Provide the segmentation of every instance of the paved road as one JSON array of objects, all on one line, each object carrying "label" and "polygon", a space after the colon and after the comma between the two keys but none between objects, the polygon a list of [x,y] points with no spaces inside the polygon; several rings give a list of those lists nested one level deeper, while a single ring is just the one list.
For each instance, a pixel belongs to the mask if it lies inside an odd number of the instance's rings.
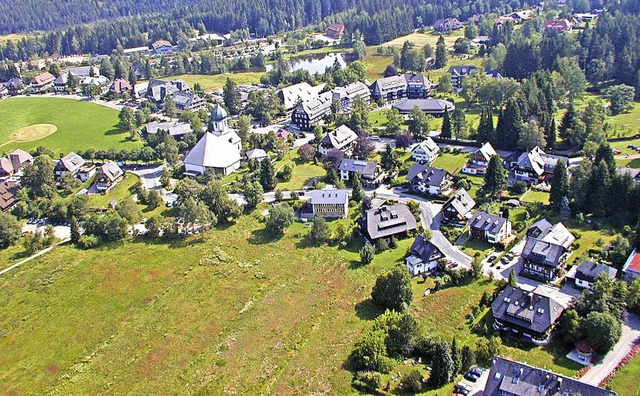
[{"label": "paved road", "polygon": [[591,385],[598,386],[615,368],[618,364],[631,350],[636,344],[640,343],[640,318],[636,315],[626,313],[624,319],[624,323],[622,327],[622,334],[619,341],[600,363],[592,367],[580,380]]},{"label": "paved road", "polygon": [[164,166],[162,163],[157,165],[143,166],[137,166],[131,169],[126,169],[130,172],[139,176],[143,185],[145,189],[150,190],[158,190],[162,189],[162,184],[159,182],[163,172]]},{"label": "paved road", "polygon": [[430,202],[420,202],[421,216],[422,224],[425,229],[430,229],[432,233],[432,237],[431,241],[447,258],[456,263],[469,269],[471,268],[472,258],[461,251],[450,242],[443,234],[440,230],[440,225],[441,215],[440,213],[441,205],[436,205]]}]

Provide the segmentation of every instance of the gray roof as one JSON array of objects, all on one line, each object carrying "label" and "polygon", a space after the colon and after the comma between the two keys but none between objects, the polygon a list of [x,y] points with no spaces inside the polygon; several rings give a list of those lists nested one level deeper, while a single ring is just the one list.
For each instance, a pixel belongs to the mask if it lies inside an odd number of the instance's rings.
[{"label": "gray roof", "polygon": [[421,147],[425,152],[426,153],[437,154],[440,150],[439,146],[435,143],[431,137],[428,137],[422,141],[415,146],[412,150],[412,152],[416,150],[417,148]]},{"label": "gray roof", "polygon": [[424,262],[429,262],[432,256],[436,255],[444,257],[441,251],[433,243],[426,239],[421,235],[418,234],[411,248],[411,254],[416,257],[420,258]]},{"label": "gray roof", "polygon": [[607,278],[612,279],[616,277],[618,271],[616,269],[604,264],[601,264],[590,261],[585,260],[577,267],[575,278],[586,281],[591,282],[595,281],[601,274],[605,274]]},{"label": "gray roof", "polygon": [[111,161],[110,162],[104,163],[101,168],[100,173],[101,176],[105,176],[108,180],[112,182],[116,180],[120,177],[123,176],[124,172],[115,162]]},{"label": "gray roof", "polygon": [[564,254],[565,250],[562,246],[544,241],[533,237],[528,237],[525,244],[522,254],[523,258],[551,267],[557,267],[563,254]]},{"label": "gray roof", "polygon": [[509,394],[517,396],[550,396],[554,395],[575,396],[617,396],[614,392],[590,385],[573,378],[554,373],[550,371],[500,357],[496,357],[490,371],[483,395],[496,396],[504,394]]},{"label": "gray roof", "polygon": [[370,95],[370,91],[366,84],[359,81],[357,81],[344,87],[337,87],[332,90],[332,95],[333,99],[348,98],[354,98],[358,96],[366,96]]},{"label": "gray roof", "polygon": [[211,113],[211,120],[214,121],[221,121],[228,117],[228,113],[227,112],[221,105],[217,104],[216,104],[212,110]]},{"label": "gray roof", "polygon": [[476,211],[472,217],[469,224],[471,228],[480,229],[487,232],[493,233],[497,232],[502,229],[509,220],[505,218],[487,213],[483,211]]},{"label": "gray roof", "polygon": [[449,112],[455,111],[455,105],[451,102],[445,100],[430,98],[426,99],[405,99],[393,105],[392,107],[402,113],[407,113],[412,111],[414,107],[420,108],[423,112],[433,114],[444,114],[445,109]]},{"label": "gray roof", "polygon": [[70,152],[70,153],[63,157],[58,163],[56,167],[59,170],[64,171],[68,171],[74,173],[78,170],[85,164],[85,160],[80,156],[74,152]]},{"label": "gray roof", "polygon": [[544,334],[558,320],[564,309],[558,302],[546,296],[526,291],[520,288],[515,288],[511,286],[507,286],[498,296],[492,304],[492,311],[494,318],[506,325],[512,324],[531,331],[535,333]]},{"label": "gray roof", "polygon": [[457,76],[465,76],[469,74],[478,68],[475,66],[466,66],[462,65],[460,66],[452,66],[448,69],[448,73]]},{"label": "gray roof", "polygon": [[640,169],[636,169],[627,167],[617,167],[616,170],[617,174],[623,176],[629,175],[632,179],[636,180],[640,180]]},{"label": "gray roof", "polygon": [[333,93],[329,92],[325,92],[300,104],[296,107],[295,112],[299,112],[302,111],[310,116],[310,118],[314,118],[319,115],[323,115],[331,110],[332,98]]},{"label": "gray roof", "polygon": [[443,206],[443,209],[448,206],[452,206],[460,216],[465,216],[475,207],[476,203],[473,199],[463,187],[452,196],[449,199]]},{"label": "gray roof", "polygon": [[358,172],[362,173],[363,177],[368,179],[374,178],[376,171],[377,163],[369,161],[357,160],[348,158],[344,158],[341,163],[339,169],[341,171],[354,172]]},{"label": "gray roof", "polygon": [[348,201],[348,190],[328,189],[324,189],[320,190],[313,190],[311,194],[311,204],[343,204]]},{"label": "gray roof", "polygon": [[384,206],[366,211],[362,219],[364,229],[372,240],[385,237],[389,237],[409,231],[417,230],[417,223],[415,218],[406,205],[399,203],[388,206]]},{"label": "gray roof", "polygon": [[447,172],[443,169],[428,166],[420,164],[413,164],[409,170],[407,176],[407,180],[413,183],[423,183],[430,186],[440,187],[445,180],[447,176]]},{"label": "gray roof", "polygon": [[320,91],[324,88],[324,84],[313,87],[305,82],[304,82],[280,89],[277,93],[278,96],[287,110],[294,108],[296,104],[299,101],[305,102],[319,95]]},{"label": "gray roof", "polygon": [[268,154],[265,151],[261,149],[253,149],[248,151],[247,150],[246,155],[247,159],[260,159],[269,158]]},{"label": "gray roof", "polygon": [[172,136],[179,136],[187,134],[193,132],[190,124],[186,122],[176,122],[172,121],[166,122],[160,122],[154,121],[147,124],[146,128],[147,134],[155,134],[159,131],[164,131],[168,133]]},{"label": "gray roof", "polygon": [[202,102],[200,101],[204,100],[196,94],[188,92],[177,92],[173,94],[173,98],[177,108],[180,110],[189,110],[194,103]]},{"label": "gray roof", "polygon": [[196,144],[189,152],[184,159],[184,163],[202,167],[215,168],[227,168],[240,161],[240,151],[235,144],[231,143],[226,135],[218,136],[208,131]]},{"label": "gray roof", "polygon": [[575,238],[565,226],[560,222],[554,225],[553,225],[545,219],[541,219],[532,225],[527,232],[527,236],[539,239],[545,242],[561,246],[565,249],[569,249],[572,244],[575,240]]},{"label": "gray roof", "polygon": [[321,142],[323,146],[332,147],[341,150],[352,143],[356,141],[358,137],[356,133],[347,126],[346,125],[342,125],[330,132],[323,138]]}]

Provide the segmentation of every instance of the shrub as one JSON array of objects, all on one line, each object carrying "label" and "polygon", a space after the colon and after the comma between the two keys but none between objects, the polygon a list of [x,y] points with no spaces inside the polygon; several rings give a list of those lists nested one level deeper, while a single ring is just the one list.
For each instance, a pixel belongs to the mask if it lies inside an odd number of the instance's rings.
[{"label": "shrub", "polygon": [[511,187],[510,191],[514,194],[519,195],[524,194],[527,190],[527,185],[525,182],[521,181],[516,181]]},{"label": "shrub", "polygon": [[352,385],[358,389],[365,391],[374,391],[382,386],[382,379],[380,373],[372,371],[360,371],[355,374]]},{"label": "shrub", "polygon": [[401,388],[406,391],[414,393],[422,392],[423,388],[423,376],[418,370],[414,370],[402,380],[401,384]]},{"label": "shrub", "polygon": [[78,244],[77,242],[78,247],[85,249],[89,249],[97,247],[100,245],[100,240],[97,236],[93,235],[82,235],[78,240]]}]

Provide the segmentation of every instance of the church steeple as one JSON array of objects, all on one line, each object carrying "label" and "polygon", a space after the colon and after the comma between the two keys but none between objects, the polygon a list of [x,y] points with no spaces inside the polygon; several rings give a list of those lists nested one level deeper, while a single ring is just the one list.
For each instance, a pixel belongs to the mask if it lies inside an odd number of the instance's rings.
[{"label": "church steeple", "polygon": [[223,107],[218,104],[216,104],[211,113],[211,132],[216,135],[219,136],[225,135],[229,131],[228,122],[228,113]]}]

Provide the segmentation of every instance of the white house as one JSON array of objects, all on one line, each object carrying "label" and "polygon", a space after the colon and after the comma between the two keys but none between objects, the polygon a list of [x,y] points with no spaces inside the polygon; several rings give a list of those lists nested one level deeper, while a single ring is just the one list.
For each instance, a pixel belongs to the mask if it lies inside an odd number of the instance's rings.
[{"label": "white house", "polygon": [[246,156],[247,160],[251,160],[252,159],[256,160],[258,162],[262,162],[263,160],[267,160],[270,158],[269,156],[264,150],[260,149],[253,149],[246,152]]},{"label": "white house", "polygon": [[615,280],[618,270],[607,265],[586,260],[581,262],[578,266],[573,266],[567,274],[567,279],[572,280],[577,288],[590,289],[599,277],[605,277],[611,280]]},{"label": "white house", "polygon": [[405,259],[409,271],[414,277],[423,274],[428,273],[437,269],[438,261],[446,256],[432,243],[424,238],[423,236],[418,234],[411,248],[409,256]]},{"label": "white house", "polygon": [[338,149],[347,155],[351,154],[353,146],[358,138],[357,134],[346,125],[341,125],[341,126],[330,132],[324,137],[320,143],[318,151],[322,156],[332,149]]},{"label": "white house", "polygon": [[446,195],[450,193],[452,184],[451,176],[443,169],[422,165],[417,163],[412,165],[408,172],[407,179],[411,184],[411,188],[415,191],[433,195]]},{"label": "white house", "polygon": [[472,158],[470,159],[462,169],[462,173],[470,174],[475,175],[484,175],[488,166],[490,159],[497,154],[495,150],[489,142],[486,142],[482,147],[475,151]]},{"label": "white house", "polygon": [[85,160],[80,156],[74,152],[71,152],[59,160],[56,165],[54,171],[57,180],[61,179],[63,174],[68,172],[75,176],[78,172],[85,164]]},{"label": "white house", "polygon": [[439,153],[440,149],[436,143],[429,137],[427,138],[415,146],[412,151],[411,156],[416,162],[423,163],[432,163],[437,157]]},{"label": "white house", "polygon": [[349,192],[348,190],[328,189],[323,189],[321,190],[316,190],[312,191],[311,203],[314,216],[344,218],[348,216],[348,198]]},{"label": "white house", "polygon": [[474,238],[476,238],[491,244],[496,244],[505,239],[511,236],[511,223],[508,219],[481,211],[477,211],[471,218],[469,224],[469,235]]}]

